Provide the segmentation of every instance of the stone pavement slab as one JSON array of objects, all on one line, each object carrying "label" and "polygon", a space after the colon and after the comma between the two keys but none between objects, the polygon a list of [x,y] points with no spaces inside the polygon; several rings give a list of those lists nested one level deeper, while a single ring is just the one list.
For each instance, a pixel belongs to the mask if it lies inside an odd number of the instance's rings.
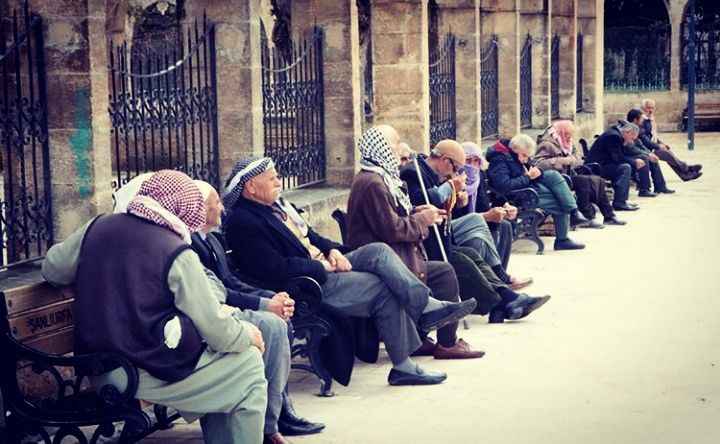
[{"label": "stone pavement slab", "polygon": [[[297,409],[303,416],[328,424],[323,434],[291,439],[299,444],[432,443],[454,442],[519,444],[530,443],[668,443],[718,444],[720,437],[720,288],[718,272],[720,265],[720,133],[699,133],[696,152],[686,152],[683,133],[664,136],[687,161],[703,163],[705,175],[697,181],[682,184],[668,167],[662,166],[667,180],[678,194],[649,199],[632,198],[643,206],[640,212],[620,214],[628,226],[575,232],[570,235],[589,246],[582,252],[553,252],[550,238],[543,238],[550,247],[543,256],[535,256],[532,244],[516,244],[518,252],[510,259],[511,273],[535,277],[535,284],[527,289],[530,294],[553,294],[553,300],[525,321],[489,326],[485,318],[470,318],[471,329],[459,333],[475,347],[488,351],[484,359],[468,361],[436,361],[427,357],[418,359],[425,367],[446,371],[450,376],[443,385],[426,387],[389,387],[386,382],[389,363],[385,354],[377,365],[358,364],[349,387],[335,386],[335,398],[317,398],[318,384],[313,377],[294,372],[291,388]],[[192,443],[203,442],[197,422],[157,434],[143,442]]]}]

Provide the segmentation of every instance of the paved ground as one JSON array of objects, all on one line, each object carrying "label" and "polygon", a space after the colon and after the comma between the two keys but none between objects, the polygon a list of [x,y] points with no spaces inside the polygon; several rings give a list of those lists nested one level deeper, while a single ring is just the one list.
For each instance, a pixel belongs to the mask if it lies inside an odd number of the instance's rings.
[{"label": "paved ground", "polygon": [[[298,411],[307,417],[327,423],[327,430],[320,435],[293,439],[298,443],[444,443],[449,442],[490,443],[670,443],[717,444],[720,440],[720,290],[718,270],[720,259],[720,201],[716,190],[720,187],[720,145],[718,134],[700,134],[696,152],[686,152],[682,133],[667,136],[684,158],[705,163],[705,176],[693,183],[680,183],[669,168],[663,168],[676,195],[640,200],[642,211],[622,214],[630,225],[573,233],[573,237],[588,244],[586,251],[554,253],[550,247],[544,256],[531,255],[532,245],[521,246],[511,260],[511,272],[535,277],[530,293],[554,295],[549,304],[526,321],[490,327],[484,318],[470,319],[471,329],[460,334],[473,345],[488,352],[481,360],[448,362],[420,359],[425,367],[447,371],[450,379],[440,386],[393,388],[385,383],[389,367],[386,358],[377,365],[357,365],[350,387],[337,387],[335,398],[315,398],[318,387],[314,378],[293,373],[292,391]],[[182,426],[145,442],[202,442],[198,425]]]}]

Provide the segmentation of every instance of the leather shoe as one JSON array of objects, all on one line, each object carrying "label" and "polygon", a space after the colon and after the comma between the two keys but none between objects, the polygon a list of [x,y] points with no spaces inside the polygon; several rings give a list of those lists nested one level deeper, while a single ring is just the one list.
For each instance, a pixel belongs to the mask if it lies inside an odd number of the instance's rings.
[{"label": "leather shoe", "polygon": [[698,171],[699,172],[693,172],[691,171],[686,174],[682,175],[681,178],[684,181],[689,181],[694,180],[702,176],[703,173]]},{"label": "leather shoe", "polygon": [[581,243],[574,242],[574,241],[568,238],[569,239],[560,240],[556,239],[554,243],[554,250],[558,251],[563,250],[575,250],[584,249],[585,245]]},{"label": "leather shoe", "polygon": [[518,290],[526,287],[532,284],[534,279],[530,277],[524,278],[511,277],[510,279],[510,283],[509,285],[512,290]]},{"label": "leather shoe", "polygon": [[664,188],[664,189],[657,190],[656,188],[655,193],[660,194],[672,194],[676,191],[668,188]]},{"label": "leather shoe", "polygon": [[638,194],[639,197],[649,197],[647,198],[657,197],[657,194],[648,190],[641,190]]},{"label": "leather shoe", "polygon": [[613,205],[613,209],[617,211],[635,211],[639,209],[639,207],[630,205],[626,202],[625,203],[619,204],[614,203]]},{"label": "leather shoe", "polygon": [[420,331],[427,332],[441,328],[446,325],[453,322],[458,321],[473,312],[478,302],[473,298],[457,303],[451,303],[439,309],[431,311],[421,316],[418,321],[417,326]]},{"label": "leather shoe", "polygon": [[538,309],[550,300],[551,296],[548,295],[540,297],[533,297],[522,294],[517,300],[508,304],[506,308],[506,319],[513,320],[521,319],[526,317],[534,311]]},{"label": "leather shoe", "polygon": [[601,229],[605,228],[604,227],[604,225],[594,220],[588,220],[590,221],[586,224],[581,225],[582,228]]},{"label": "leather shoe", "polygon": [[614,216],[605,218],[603,223],[606,225],[612,225],[621,226],[626,224],[626,222],[618,219]]},{"label": "leather shoe", "polygon": [[584,226],[590,222],[589,220],[582,215],[583,214],[578,211],[580,210],[574,210],[570,215],[570,225],[573,226],[580,226],[580,227]]},{"label": "leather shoe", "polygon": [[404,372],[394,369],[391,370],[388,376],[388,383],[393,386],[412,385],[433,385],[442,383],[448,376],[444,373],[436,375],[427,374],[422,369],[418,367],[418,374]]},{"label": "leather shoe", "polygon": [[700,164],[694,164],[696,165],[691,165],[688,167],[689,171],[693,172],[694,173],[699,173],[702,169],[703,166]]},{"label": "leather shoe", "polygon": [[483,357],[486,353],[483,351],[476,351],[471,348],[469,344],[462,339],[458,339],[455,344],[451,347],[446,348],[439,344],[437,346],[433,354],[434,359],[474,359]]},{"label": "leather shoe", "polygon": [[275,434],[268,435],[264,435],[263,444],[291,444],[290,441],[286,440],[282,434],[278,433],[273,433]]},{"label": "leather shoe", "polygon": [[316,434],[321,432],[325,427],[325,425],[321,423],[317,423],[305,422],[305,424],[301,423],[295,423],[287,422],[282,419],[278,419],[278,428],[281,434],[287,436],[296,436]]},{"label": "leather shoe", "polygon": [[437,345],[433,339],[429,337],[423,338],[421,346],[410,355],[413,356],[432,356],[435,349]]}]

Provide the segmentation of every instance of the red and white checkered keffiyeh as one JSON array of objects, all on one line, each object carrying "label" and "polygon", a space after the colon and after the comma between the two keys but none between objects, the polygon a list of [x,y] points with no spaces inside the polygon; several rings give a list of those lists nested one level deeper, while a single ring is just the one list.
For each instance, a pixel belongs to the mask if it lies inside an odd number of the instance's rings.
[{"label": "red and white checkered keffiyeh", "polygon": [[191,243],[190,233],[198,231],[206,224],[206,211],[205,202],[199,188],[190,177],[181,172],[173,170],[162,170],[155,173],[149,178],[143,182],[137,194],[127,207],[127,212],[174,231],[179,235],[189,244]]}]

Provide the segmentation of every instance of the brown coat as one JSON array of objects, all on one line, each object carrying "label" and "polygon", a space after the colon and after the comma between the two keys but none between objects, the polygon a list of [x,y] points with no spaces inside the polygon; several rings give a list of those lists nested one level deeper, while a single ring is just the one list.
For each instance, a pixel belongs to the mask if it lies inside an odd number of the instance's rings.
[{"label": "brown coat", "polygon": [[536,162],[536,166],[542,170],[549,170],[553,169],[563,173],[567,173],[571,170],[583,164],[583,161],[578,157],[574,146],[571,154],[569,154],[563,151],[558,143],[550,136],[546,134],[541,139],[537,147],[534,159]]},{"label": "brown coat", "polygon": [[394,199],[380,175],[362,170],[354,179],[348,203],[347,226],[347,243],[352,249],[374,242],[383,242],[387,244],[394,250],[413,273],[425,282],[427,270],[426,257],[422,242],[429,234],[428,228],[417,214],[407,215],[403,208],[398,208]]}]

